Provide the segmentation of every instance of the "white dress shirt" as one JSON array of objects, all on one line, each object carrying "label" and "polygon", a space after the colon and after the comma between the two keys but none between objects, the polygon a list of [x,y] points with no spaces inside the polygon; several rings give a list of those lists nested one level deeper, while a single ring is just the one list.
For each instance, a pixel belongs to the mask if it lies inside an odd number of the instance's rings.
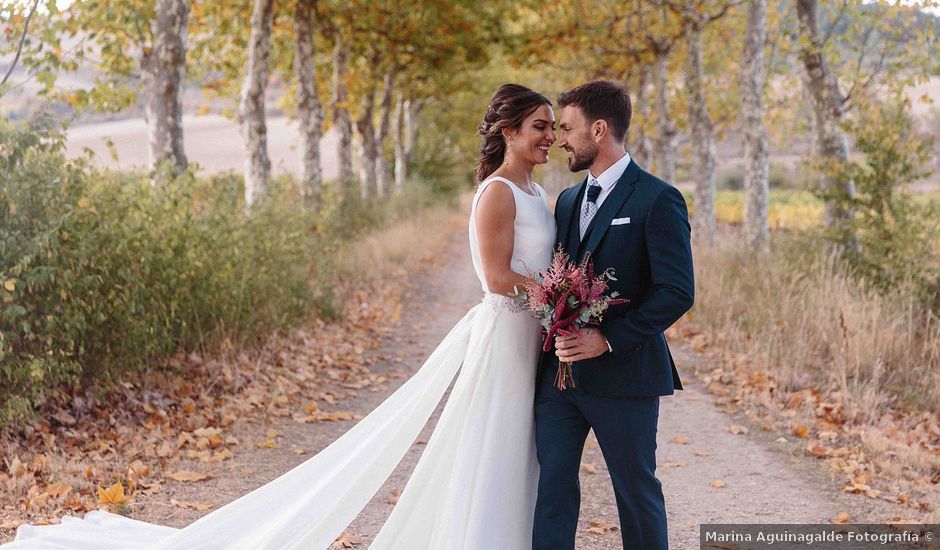
[{"label": "white dress shirt", "polygon": [[[618,181],[625,171],[631,160],[630,154],[625,152],[624,156],[608,168],[599,176],[595,176],[588,171],[588,184],[591,179],[596,179],[601,188],[601,190],[595,202],[598,209],[599,210],[603,202],[615,186]],[[587,194],[585,192],[579,212],[583,212],[587,202]],[[609,341],[604,337],[609,353],[613,351]]]},{"label": "white dress shirt", "polygon": [[[625,171],[631,160],[629,153],[625,153],[623,157],[605,170],[602,174],[595,176],[588,171],[589,182],[591,178],[596,179],[601,188],[601,190],[595,202],[599,210],[601,206]],[[579,212],[583,212],[587,202],[587,193],[584,193],[580,207]]]}]

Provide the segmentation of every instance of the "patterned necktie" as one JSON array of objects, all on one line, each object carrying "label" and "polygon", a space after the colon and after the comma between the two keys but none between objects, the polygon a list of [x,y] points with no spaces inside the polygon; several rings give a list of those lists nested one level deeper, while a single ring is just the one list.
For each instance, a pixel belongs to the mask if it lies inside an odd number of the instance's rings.
[{"label": "patterned necktie", "polygon": [[580,221],[580,237],[583,239],[587,229],[598,210],[596,200],[600,194],[601,188],[596,179],[590,177],[587,193],[587,200],[582,211]]}]

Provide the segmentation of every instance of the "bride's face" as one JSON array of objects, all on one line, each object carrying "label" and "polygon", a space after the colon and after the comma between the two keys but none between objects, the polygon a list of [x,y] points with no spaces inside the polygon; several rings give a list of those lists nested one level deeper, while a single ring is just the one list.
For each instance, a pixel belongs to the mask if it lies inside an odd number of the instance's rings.
[{"label": "bride's face", "polygon": [[555,141],[555,120],[553,112],[549,105],[542,105],[526,117],[519,128],[510,132],[507,141],[507,156],[511,155],[515,159],[533,164],[544,164],[548,162],[548,155],[550,147]]},{"label": "bride's face", "polygon": [[591,137],[591,127],[581,109],[576,106],[570,105],[563,108],[560,116],[558,145],[568,153],[568,160],[569,170],[576,172],[588,169],[594,161],[598,153],[598,146]]}]

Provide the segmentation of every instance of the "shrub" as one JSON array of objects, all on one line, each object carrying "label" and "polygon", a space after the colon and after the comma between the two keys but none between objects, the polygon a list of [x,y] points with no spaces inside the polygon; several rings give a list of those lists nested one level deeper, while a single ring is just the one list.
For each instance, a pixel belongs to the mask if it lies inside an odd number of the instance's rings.
[{"label": "shrub", "polygon": [[936,304],[940,285],[940,207],[929,201],[918,201],[906,190],[906,185],[928,175],[932,148],[932,139],[917,134],[905,102],[895,99],[883,102],[874,100],[859,103],[857,116],[846,125],[860,158],[826,168],[838,178],[855,182],[857,194],[851,198],[842,194],[820,194],[824,199],[838,203],[854,211],[854,216],[831,230],[827,237],[845,249],[844,258],[859,276],[878,288],[887,290],[902,284],[912,284],[925,303]]},{"label": "shrub", "polygon": [[154,186],[146,173],[99,172],[86,160],[66,160],[60,133],[43,124],[19,127],[0,121],[0,427],[31,415],[54,388],[66,388],[93,379],[104,384],[118,380],[124,372],[159,366],[168,355],[212,345],[225,338],[240,347],[306,319],[312,313],[340,315],[332,290],[342,274],[334,267],[345,246],[378,225],[409,216],[448,198],[414,181],[402,193],[380,200],[365,201],[344,195],[330,181],[317,209],[302,208],[297,181],[287,177],[273,180],[269,199],[247,212],[243,200],[242,176],[229,173],[201,179],[188,172]]},{"label": "shrub", "polygon": [[[728,169],[719,176],[717,186],[718,190],[744,191],[744,167],[736,166]],[[784,167],[774,163],[769,164],[768,183],[769,189],[796,189],[800,188],[788,174]]]}]

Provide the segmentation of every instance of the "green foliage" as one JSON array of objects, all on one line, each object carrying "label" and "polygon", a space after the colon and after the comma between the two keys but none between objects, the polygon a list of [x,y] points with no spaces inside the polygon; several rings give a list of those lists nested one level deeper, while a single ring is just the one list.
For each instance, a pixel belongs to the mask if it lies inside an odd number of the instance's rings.
[{"label": "green foliage", "polygon": [[248,212],[244,206],[242,176],[228,174],[199,179],[188,173],[154,187],[145,173],[96,172],[85,160],[71,161],[64,157],[60,135],[44,126],[18,128],[0,121],[0,404],[0,426],[29,416],[53,388],[68,387],[91,379],[104,382],[118,380],[123,372],[156,367],[170,354],[202,348],[226,340],[242,346],[306,319],[313,312],[334,316],[341,312],[332,291],[336,282],[335,261],[348,243],[376,226],[409,216],[443,199],[426,185],[411,181],[409,191],[376,203],[339,195],[339,185],[328,184],[326,197],[316,211],[300,207],[298,183],[290,178],[274,179],[269,200]]},{"label": "green foliage", "polygon": [[[777,164],[770,164],[769,168],[768,183],[770,189],[797,189],[800,187],[788,174],[783,167]],[[735,167],[728,170],[720,176],[717,187],[721,190],[727,190],[740,191],[744,189],[744,171],[743,167]]]},{"label": "green foliage", "polygon": [[[926,302],[936,304],[940,281],[940,209],[933,201],[918,201],[904,189],[906,185],[928,175],[932,149],[932,140],[915,132],[914,123],[903,100],[895,98],[885,102],[872,100],[859,105],[857,116],[847,123],[847,130],[854,140],[858,158],[830,168],[838,177],[854,180],[858,194],[853,198],[838,194],[827,195],[823,198],[854,209],[854,217],[833,229],[828,237],[846,248],[845,258],[859,275],[883,290],[902,284],[913,284]],[[858,247],[849,246],[852,238],[858,238]]]},{"label": "green foliage", "polygon": [[18,130],[6,124],[0,126],[0,252],[0,279],[3,285],[0,318],[0,403],[17,394],[21,399],[0,412],[0,422],[14,420],[37,404],[51,387],[77,382],[84,377],[109,378],[123,370],[144,368],[176,350],[190,350],[224,337],[242,341],[285,326],[307,314],[313,294],[307,272],[314,249],[308,229],[310,218],[294,206],[289,192],[277,188],[267,204],[247,215],[242,202],[241,178],[226,176],[202,180],[188,175],[154,188],[143,174],[97,173],[84,163],[65,160],[56,137],[41,128]]}]

